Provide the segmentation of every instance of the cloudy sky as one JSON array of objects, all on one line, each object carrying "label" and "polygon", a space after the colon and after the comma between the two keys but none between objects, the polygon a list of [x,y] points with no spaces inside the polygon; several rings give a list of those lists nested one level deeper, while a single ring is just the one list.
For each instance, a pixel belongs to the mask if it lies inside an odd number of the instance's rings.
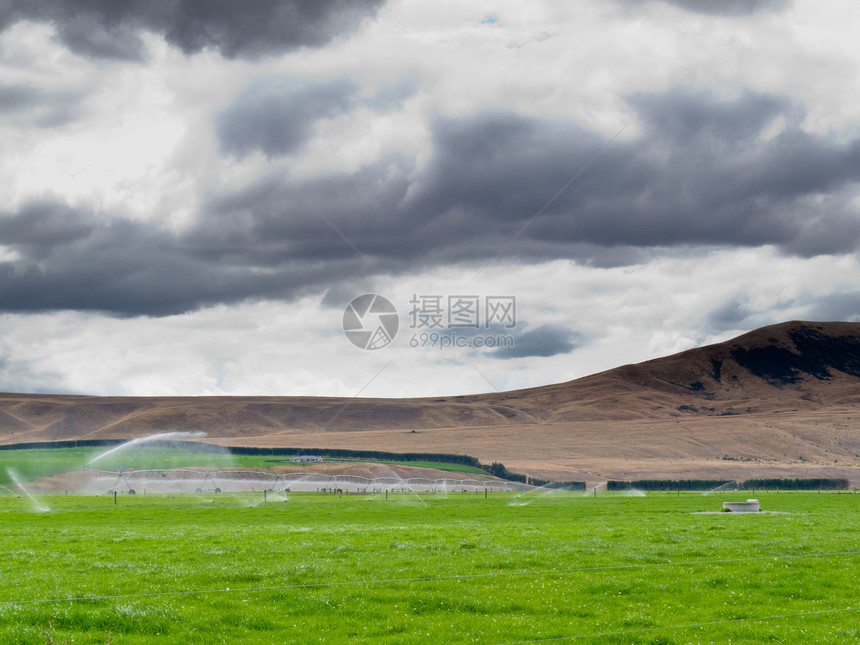
[{"label": "cloudy sky", "polygon": [[[212,394],[423,396],[503,390],[556,382],[726,339],[760,326],[792,319],[860,321],[860,6],[839,0],[580,0],[569,2],[404,0],[224,1],[0,0],[0,391],[143,395]],[[374,350],[356,347],[342,325],[372,332],[385,315],[352,299],[373,292],[384,296],[396,309],[397,335]]]}]

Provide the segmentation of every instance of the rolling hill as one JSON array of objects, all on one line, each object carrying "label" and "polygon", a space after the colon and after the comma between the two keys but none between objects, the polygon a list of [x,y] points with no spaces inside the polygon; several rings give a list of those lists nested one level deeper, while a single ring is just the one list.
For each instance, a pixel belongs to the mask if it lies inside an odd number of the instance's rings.
[{"label": "rolling hill", "polygon": [[0,393],[0,443],[82,439],[126,439],[169,430],[205,431],[209,442],[229,445],[369,449],[396,451],[450,452],[474,455],[484,462],[501,461],[512,470],[561,479],[730,478],[769,477],[845,477],[860,486],[860,432],[857,428],[860,399],[860,323],[792,321],[755,330],[732,340],[554,385],[502,393],[417,399],[346,399],[319,397],[104,397]]}]

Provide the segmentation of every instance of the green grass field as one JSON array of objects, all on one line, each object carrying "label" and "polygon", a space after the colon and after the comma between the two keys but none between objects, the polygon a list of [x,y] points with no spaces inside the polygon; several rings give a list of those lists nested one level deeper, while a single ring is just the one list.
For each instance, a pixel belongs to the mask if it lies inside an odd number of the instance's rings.
[{"label": "green grass field", "polygon": [[[289,464],[289,457],[274,457],[266,455],[233,455],[222,453],[197,452],[183,448],[166,448],[142,446],[115,452],[88,465],[94,458],[109,449],[77,448],[6,450],[0,451],[0,486],[9,486],[14,483],[10,474],[10,468],[25,483],[44,477],[66,472],[82,470],[87,467],[100,470],[116,471],[121,467],[133,469],[161,469],[202,467],[264,469],[287,466],[304,470],[313,470],[314,463],[298,464]],[[487,475],[484,470],[461,464],[429,462],[377,462],[388,464],[396,464],[437,469],[457,473],[471,473]],[[324,461],[357,461],[349,460],[327,459]]]},{"label": "green grass field", "polygon": [[429,495],[349,496],[292,493],[289,498],[255,495],[119,496],[116,506],[112,497],[41,496],[50,513],[33,512],[32,500],[7,494],[0,496],[0,642],[19,643],[503,643],[524,642],[651,643],[859,643],[860,494],[758,494],[764,508],[786,514],[736,515],[694,515],[693,511],[719,510],[722,501],[746,499],[744,493],[633,496],[554,494]]},{"label": "green grass field", "polygon": [[22,481],[27,482],[43,477],[71,471],[78,471],[87,468],[115,471],[122,467],[139,469],[158,468],[164,469],[201,466],[224,467],[242,466],[257,468],[269,467],[263,464],[267,458],[262,456],[235,456],[227,454],[196,452],[184,449],[141,447],[109,455],[88,465],[94,458],[109,449],[77,448],[10,450],[0,451],[0,485],[9,486],[12,482],[9,470],[16,473]]}]

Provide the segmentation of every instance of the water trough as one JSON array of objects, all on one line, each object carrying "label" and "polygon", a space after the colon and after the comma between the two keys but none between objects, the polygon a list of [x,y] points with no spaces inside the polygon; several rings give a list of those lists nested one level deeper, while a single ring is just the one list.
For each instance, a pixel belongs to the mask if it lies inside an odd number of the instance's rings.
[{"label": "water trough", "polygon": [[736,513],[756,513],[761,511],[759,500],[755,499],[748,499],[744,502],[724,502],[723,507],[724,511]]}]

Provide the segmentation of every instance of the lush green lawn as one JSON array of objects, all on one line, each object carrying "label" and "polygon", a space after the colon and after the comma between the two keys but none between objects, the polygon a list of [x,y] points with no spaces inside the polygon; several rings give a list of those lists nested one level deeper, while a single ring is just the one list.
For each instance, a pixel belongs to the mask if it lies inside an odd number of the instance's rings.
[{"label": "lush green lawn", "polygon": [[[465,473],[478,474],[486,476],[488,472],[476,467],[464,464],[423,461],[389,461],[365,459],[325,459],[325,461],[372,463],[378,463],[387,465],[391,464],[418,467],[431,468],[456,473]],[[313,466],[312,462],[309,466]]]},{"label": "lush green lawn", "polygon": [[[0,450],[0,486],[11,486],[14,482],[10,470],[26,483],[42,477],[89,468],[116,472],[121,467],[132,469],[163,469],[193,467],[268,469],[278,466],[287,466],[312,471],[314,464],[289,464],[289,457],[273,457],[269,455],[233,455],[222,453],[197,452],[183,448],[167,448],[142,446],[123,450],[97,458],[110,448],[70,448],[14,450]],[[461,464],[448,464],[432,462],[378,462],[388,464],[395,463],[412,466],[432,468],[459,473],[487,474],[480,469]],[[324,461],[348,461],[327,459]]]},{"label": "lush green lawn", "polygon": [[787,511],[786,515],[693,515],[691,511],[718,510],[723,500],[743,500],[744,494],[633,497],[498,493],[489,495],[439,495],[343,496],[311,494],[270,497],[264,505],[259,495],[228,496],[118,497],[42,497],[50,513],[35,513],[27,497],[0,496],[0,643],[147,643],[161,640],[173,643],[505,643],[567,637],[589,643],[860,643],[858,588],[860,581],[860,494],[760,494],[764,509]]},{"label": "lush green lawn", "polygon": [[0,451],[0,485],[8,486],[14,483],[10,471],[17,473],[22,481],[28,482],[38,478],[59,473],[82,469],[82,465],[93,456],[92,450],[82,449],[62,449],[60,450],[6,450]]},{"label": "lush green lawn", "polygon": [[[487,471],[476,467],[463,464],[422,461],[391,461],[368,459],[323,458],[323,462],[352,463],[377,463],[387,465],[400,465],[416,467],[431,468],[456,473],[466,473],[487,475]],[[235,456],[237,462],[241,465],[256,465],[266,468],[270,468],[274,466],[286,466],[302,468],[313,471],[314,462],[291,463],[289,457],[254,456]],[[241,460],[249,460],[247,463]]]},{"label": "lush green lawn", "polygon": [[226,454],[198,452],[182,449],[140,447],[106,455],[98,460],[99,455],[106,453],[110,448],[78,448],[7,450],[0,451],[0,485],[8,486],[13,483],[10,470],[18,475],[19,479],[26,483],[42,477],[88,468],[101,470],[116,471],[121,467],[140,469],[163,469],[200,466],[225,467],[237,466],[262,467],[266,457],[248,456],[239,457]]}]

